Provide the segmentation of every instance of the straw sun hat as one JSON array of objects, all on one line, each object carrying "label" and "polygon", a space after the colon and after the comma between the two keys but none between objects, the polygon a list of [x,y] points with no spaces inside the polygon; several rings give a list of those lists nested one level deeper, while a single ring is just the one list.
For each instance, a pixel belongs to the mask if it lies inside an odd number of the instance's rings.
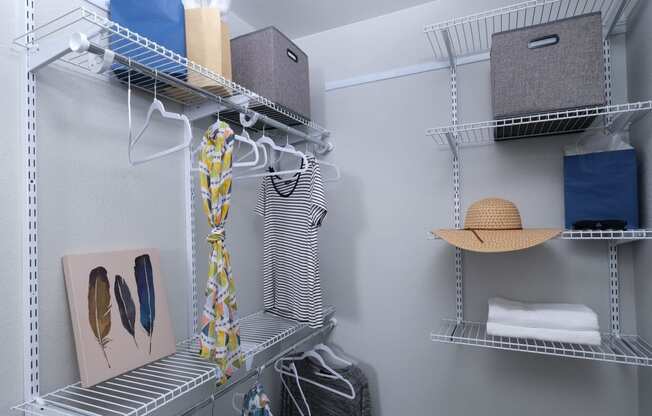
[{"label": "straw sun hat", "polygon": [[434,230],[435,234],[452,245],[466,250],[489,253],[514,251],[529,248],[540,244],[559,235],[562,230],[556,229],[523,229],[520,213],[513,202],[498,198],[487,198],[475,202],[468,208],[463,229],[446,229]]}]

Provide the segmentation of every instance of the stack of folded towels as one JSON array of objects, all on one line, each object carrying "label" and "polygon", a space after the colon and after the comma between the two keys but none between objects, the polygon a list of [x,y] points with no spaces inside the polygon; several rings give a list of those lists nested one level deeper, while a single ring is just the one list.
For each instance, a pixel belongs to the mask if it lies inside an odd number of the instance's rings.
[{"label": "stack of folded towels", "polygon": [[489,302],[489,309],[487,327],[487,335],[534,339],[539,340],[581,344],[600,345],[601,343],[597,314],[587,306],[577,304],[525,303],[499,298],[491,298]]}]

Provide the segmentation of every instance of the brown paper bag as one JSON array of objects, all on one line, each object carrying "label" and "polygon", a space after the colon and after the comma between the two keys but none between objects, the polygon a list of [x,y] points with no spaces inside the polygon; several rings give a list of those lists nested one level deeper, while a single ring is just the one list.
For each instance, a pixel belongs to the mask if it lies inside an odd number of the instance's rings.
[{"label": "brown paper bag", "polygon": [[222,48],[221,46],[222,54],[222,75],[226,78],[230,80],[232,79],[232,71],[231,48],[230,31],[227,23],[222,20],[221,25],[222,29],[221,34]]},{"label": "brown paper bag", "polygon": [[[194,8],[185,10],[186,51],[188,59],[217,74],[221,75],[230,80],[232,75],[231,70],[231,56],[229,30],[227,24],[221,20],[219,8]],[[231,95],[228,89],[207,77],[189,69],[188,74],[188,82],[193,85],[207,90],[221,96]],[[171,98],[175,98],[173,93]]]}]

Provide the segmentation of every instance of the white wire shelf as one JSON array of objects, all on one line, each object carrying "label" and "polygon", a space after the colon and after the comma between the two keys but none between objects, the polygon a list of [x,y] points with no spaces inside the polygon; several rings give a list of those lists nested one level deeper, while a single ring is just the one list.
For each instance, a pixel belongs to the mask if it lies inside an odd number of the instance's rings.
[{"label": "white wire shelf", "polygon": [[[614,241],[624,243],[652,239],[652,230],[640,229],[635,230],[567,230],[562,232],[558,239],[569,240],[601,240]],[[427,239],[432,240],[440,240],[442,239],[431,231],[427,233]]]},{"label": "white wire shelf", "polygon": [[602,15],[605,38],[612,31],[614,26],[620,19],[628,2],[624,0],[532,0],[513,5],[425,26],[424,31],[432,48],[436,60],[443,61],[450,61],[452,65],[458,58],[474,55],[485,54],[491,49],[492,35],[496,33],[547,23],[567,18],[600,11]]},{"label": "white wire shelf", "polygon": [[580,132],[591,129],[602,129],[617,125],[623,127],[630,125],[649,113],[652,108],[652,101],[639,102],[571,110],[539,114],[506,119],[453,125],[431,128],[426,131],[426,135],[431,137],[437,145],[448,146],[454,151],[456,143],[462,146],[491,144],[498,140],[554,135],[568,133]]},{"label": "white wire shelf", "polygon": [[565,231],[561,234],[561,238],[567,240],[610,240],[626,242],[652,239],[652,230],[638,229],[640,230],[569,230]]},{"label": "white wire shelf", "polygon": [[[84,7],[80,7],[53,19],[15,39],[15,44],[28,50],[31,58],[30,70],[35,70],[54,62],[62,62],[74,68],[96,74],[102,63],[102,57],[92,52],[109,50],[115,53],[115,62],[102,75],[126,84],[129,73],[133,87],[194,108],[216,101],[227,106],[223,114],[229,122],[240,123],[238,111],[228,111],[233,105],[252,110],[285,126],[302,126],[306,134],[324,139],[329,133],[325,128],[228,79],[110,20],[97,12]],[[91,49],[75,52],[69,45],[70,36],[77,33],[85,34],[91,45]]]},{"label": "white wire shelf", "polygon": [[435,342],[447,343],[533,353],[571,358],[593,360],[640,366],[652,366],[652,346],[638,336],[624,335],[619,337],[609,334],[602,334],[602,344],[598,346],[535,340],[529,339],[487,335],[486,330],[486,324],[470,322],[463,322],[459,324],[453,320],[443,320],[439,329],[431,334],[431,340]]},{"label": "white wire shelf", "polygon": [[[198,337],[177,344],[177,353],[89,388],[82,388],[79,382],[47,394],[36,400],[24,403],[13,408],[26,414],[42,416],[46,415],[127,416],[140,416],[147,415],[194,389],[215,379],[216,373],[214,365],[198,356],[199,346]],[[308,328],[307,324],[283,318],[263,312],[259,312],[240,319],[241,345],[245,361],[253,359],[256,355],[289,338],[301,330]],[[323,314],[327,317],[334,313],[334,308],[328,306]]]}]

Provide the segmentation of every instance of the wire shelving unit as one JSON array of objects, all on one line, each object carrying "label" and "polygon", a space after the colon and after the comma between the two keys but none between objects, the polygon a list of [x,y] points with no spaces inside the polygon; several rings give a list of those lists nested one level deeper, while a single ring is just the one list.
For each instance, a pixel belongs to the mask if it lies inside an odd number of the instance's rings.
[{"label": "wire shelving unit", "polygon": [[[424,30],[436,61],[445,62],[450,70],[451,125],[428,129],[426,133],[439,145],[450,148],[452,155],[453,211],[453,227],[462,229],[461,196],[461,171],[460,154],[463,147],[493,143],[497,140],[575,133],[591,129],[603,129],[609,132],[626,131],[632,124],[652,111],[652,101],[613,105],[611,51],[610,35],[616,32],[616,27],[625,22],[635,3],[629,0],[530,0],[521,3],[426,26]],[[603,26],[605,79],[605,106],[554,112],[497,120],[460,124],[459,119],[459,107],[457,66],[489,59],[493,33],[529,27],[594,12],[601,12]],[[567,240],[602,240],[608,244],[608,268],[610,324],[611,331],[603,336],[603,342],[599,347],[524,339],[487,336],[485,324],[470,322],[464,318],[463,251],[455,249],[456,315],[455,320],[443,320],[440,328],[431,334],[432,341],[603,361],[633,365],[652,366],[652,346],[638,336],[621,334],[620,319],[620,283],[618,265],[618,248],[620,244],[652,238],[652,230],[601,231],[591,230],[580,231],[566,230],[557,238]],[[430,231],[428,239],[439,239]]]},{"label": "wire shelving unit", "polygon": [[612,126],[622,126],[636,122],[640,118],[647,115],[652,109],[652,101],[639,102],[546,113],[506,119],[452,125],[428,129],[426,133],[440,146],[449,146],[453,152],[457,145],[466,146],[492,144],[497,138],[502,139],[543,136],[565,133],[580,132],[591,129],[608,129]]},{"label": "wire shelving unit", "polygon": [[437,342],[448,343],[483,347],[573,358],[593,360],[640,366],[652,366],[652,346],[638,336],[622,335],[617,337],[612,334],[602,334],[602,345],[588,345],[546,341],[539,340],[487,335],[485,324],[465,321],[459,323],[454,320],[443,320],[439,329],[431,333],[431,340]]},{"label": "wire shelving unit", "polygon": [[[196,337],[177,344],[177,353],[88,388],[82,388],[79,382],[47,394],[40,398],[16,406],[12,409],[31,415],[45,415],[130,416],[140,416],[147,415],[196,388],[215,380],[216,372],[214,365],[198,356],[199,341]],[[242,353],[244,361],[251,360],[257,355],[288,339],[299,332],[308,328],[307,324],[294,321],[263,312],[259,312],[240,319]],[[334,307],[325,308],[324,316],[331,316],[334,312]],[[320,329],[310,329],[305,338],[317,333]]]},{"label": "wire shelving unit", "polygon": [[450,61],[453,66],[456,60],[475,55],[486,54],[491,49],[492,35],[496,33],[538,25],[593,12],[602,12],[602,17],[605,37],[610,33],[623,14],[628,2],[621,0],[532,0],[484,12],[425,26],[424,31],[431,46],[436,61]]},{"label": "wire shelving unit", "polygon": [[[24,121],[22,134],[23,156],[23,233],[24,337],[24,403],[12,409],[31,415],[140,416],[148,414],[195,388],[214,379],[215,367],[198,357],[198,339],[193,338],[179,344],[175,354],[87,389],[76,383],[45,395],[40,393],[38,318],[38,194],[36,114],[37,71],[52,65],[70,68],[74,73],[97,77],[119,87],[128,84],[131,88],[178,104],[191,121],[216,114],[229,123],[245,124],[255,130],[264,126],[315,144],[319,153],[333,150],[333,145],[327,140],[331,132],[316,123],[128,29],[108,19],[105,12],[81,6],[36,26],[34,0],[20,3],[25,7],[18,15],[19,27],[25,27],[26,33],[13,40],[15,45],[24,50],[25,73],[21,83]],[[300,338],[299,343],[325,333],[334,327],[336,321],[330,320],[320,329],[315,330],[301,323],[261,312],[240,319],[243,356],[248,367],[258,354],[273,352],[272,347],[286,340]],[[193,182],[189,156],[184,165],[188,278],[192,288],[189,328],[196,328],[198,314],[194,243],[195,239]],[[234,378],[220,392],[226,391],[243,380]],[[324,316],[331,316],[335,309],[327,308]]]},{"label": "wire shelving unit", "polygon": [[[203,115],[220,112],[222,117],[232,123],[240,124],[240,114],[244,114],[249,118],[257,118],[259,122],[305,139],[320,140],[327,138],[330,134],[325,128],[230,80],[110,20],[100,12],[84,7],[78,7],[43,24],[15,39],[13,43],[29,51],[31,60],[30,71],[36,71],[54,62],[61,62],[73,68],[93,74],[98,74],[121,83],[131,82],[132,87],[184,105],[191,119],[193,112]],[[80,48],[73,39],[80,33],[91,45]],[[110,68],[103,64],[106,55],[111,57]],[[301,130],[291,127],[298,126]]]}]

